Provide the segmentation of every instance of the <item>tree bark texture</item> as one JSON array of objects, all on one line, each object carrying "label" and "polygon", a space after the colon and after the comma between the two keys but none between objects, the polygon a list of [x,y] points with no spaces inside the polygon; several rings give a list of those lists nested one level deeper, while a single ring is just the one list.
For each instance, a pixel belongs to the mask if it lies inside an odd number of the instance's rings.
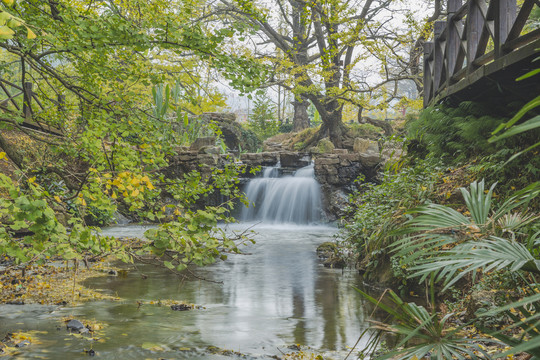
[{"label": "tree bark texture", "polygon": [[294,110],[293,127],[293,131],[297,132],[305,129],[309,127],[310,125],[308,114],[307,110],[309,105],[309,101],[305,99],[297,100],[293,101]]}]

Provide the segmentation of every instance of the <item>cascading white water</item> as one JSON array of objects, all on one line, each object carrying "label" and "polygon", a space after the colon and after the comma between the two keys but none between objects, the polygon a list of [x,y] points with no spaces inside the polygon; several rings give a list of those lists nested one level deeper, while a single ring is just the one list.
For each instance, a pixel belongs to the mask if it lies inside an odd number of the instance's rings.
[{"label": "cascading white water", "polygon": [[296,171],[293,176],[278,177],[278,167],[266,168],[263,172],[263,177],[254,179],[249,182],[245,190],[247,197],[252,205],[243,209],[241,216],[241,221],[262,221],[266,223],[283,223],[306,224],[318,222],[321,216],[321,197],[320,186],[314,177],[314,166],[310,165]]}]

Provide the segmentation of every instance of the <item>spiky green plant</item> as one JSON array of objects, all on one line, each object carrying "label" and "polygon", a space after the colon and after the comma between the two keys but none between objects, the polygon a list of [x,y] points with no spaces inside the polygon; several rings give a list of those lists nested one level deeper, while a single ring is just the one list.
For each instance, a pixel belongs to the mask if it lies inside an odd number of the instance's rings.
[{"label": "spiky green plant", "polygon": [[[468,216],[446,206],[433,204],[413,211],[417,216],[406,224],[406,230],[410,235],[395,243],[394,250],[402,259],[402,263],[409,267],[410,277],[418,277],[422,281],[430,276],[444,284],[443,292],[467,275],[471,273],[473,280],[478,272],[508,271],[512,272],[540,274],[540,257],[538,252],[540,244],[539,232],[530,235],[525,232],[525,227],[538,226],[538,216],[533,214],[523,214],[516,210],[540,194],[540,182],[534,183],[513,195],[496,209],[492,209],[493,186],[487,191],[482,181],[471,183],[469,190],[461,189],[467,208]],[[523,335],[520,340],[507,336],[504,332],[486,330],[494,336],[513,348],[512,352],[525,351],[536,357],[540,357],[540,299],[533,290],[522,302],[495,309],[487,314],[500,314],[504,313],[515,322],[510,328],[519,327]],[[531,283],[531,289],[537,288],[539,284]],[[479,313],[478,317],[484,317],[489,315]],[[517,309],[512,312],[511,308]]]},{"label": "spiky green plant", "polygon": [[[387,292],[392,305],[386,304],[372,297],[358,289],[356,289],[362,296],[392,316],[393,323],[385,323],[371,320],[372,329],[378,330],[382,333],[392,334],[400,338],[400,342],[395,346],[396,350],[377,357],[378,360],[389,359],[397,360],[422,359],[428,354],[432,360],[459,359],[482,359],[476,355],[481,353],[484,359],[490,359],[490,355],[479,346],[479,341],[493,342],[493,340],[485,339],[472,339],[460,335],[466,325],[451,328],[446,325],[454,314],[450,313],[441,318],[434,312],[429,312],[425,307],[412,303],[406,303],[391,290]],[[380,337],[372,337],[372,343],[378,341]],[[366,348],[370,349],[374,347],[369,344]]]}]

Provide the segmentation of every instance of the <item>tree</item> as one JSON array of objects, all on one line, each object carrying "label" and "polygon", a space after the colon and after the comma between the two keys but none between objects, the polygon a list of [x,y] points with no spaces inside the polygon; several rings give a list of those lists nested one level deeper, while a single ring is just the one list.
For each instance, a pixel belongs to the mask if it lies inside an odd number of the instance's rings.
[{"label": "tree", "polygon": [[[388,91],[386,84],[392,83],[396,89],[398,81],[411,78],[410,74],[401,70],[395,74],[391,68],[392,62],[409,64],[404,46],[412,41],[412,31],[396,29],[391,23],[393,16],[389,0],[344,1],[340,0],[320,1],[276,0],[271,5],[272,9],[265,8],[265,3],[221,0],[221,5],[215,9],[217,14],[225,14],[242,23],[247,23],[258,29],[257,34],[261,40],[254,52],[255,56],[271,64],[276,73],[286,73],[290,76],[279,84],[288,87],[295,93],[298,104],[302,104],[302,99],[307,99],[314,105],[321,117],[323,123],[318,137],[328,136],[337,147],[342,147],[345,133],[342,117],[343,103],[350,102],[361,108],[368,106],[374,97],[386,93],[385,103],[396,96],[395,91]],[[375,67],[380,70],[375,83],[368,78],[373,74],[358,71],[364,61],[373,62],[373,57],[379,61],[368,67]],[[277,26],[284,23],[285,29]],[[267,85],[277,82],[271,80]],[[279,23],[278,18],[284,19]]]},{"label": "tree", "polygon": [[279,122],[275,120],[275,108],[270,101],[263,96],[256,96],[253,109],[249,119],[249,127],[263,140],[277,134],[279,131]]},{"label": "tree", "polygon": [[[241,87],[243,82],[239,74],[244,70],[256,79],[260,68],[241,56],[225,56],[220,47],[224,39],[233,35],[236,29],[226,28],[212,34],[199,19],[203,3],[178,1],[53,1],[31,0],[17,3],[10,10],[35,36],[23,26],[14,26],[9,35],[0,38],[0,50],[17,61],[12,64],[5,64],[2,69],[18,78],[12,81],[22,85],[32,81],[32,91],[25,90],[0,117],[0,162],[7,155],[19,169],[17,178],[0,177],[0,252],[21,263],[42,262],[57,255],[77,259],[87,255],[100,256],[112,253],[125,260],[150,253],[166,256],[166,266],[180,270],[190,263],[205,264],[220,258],[222,251],[235,251],[235,244],[225,235],[214,231],[217,221],[229,221],[228,211],[233,206],[232,202],[194,211],[195,201],[217,191],[233,200],[242,196],[236,186],[237,169],[216,170],[207,180],[199,174],[187,174],[185,178],[163,181],[163,172],[178,143],[174,124],[153,111],[155,107],[150,94],[153,85],[176,82],[182,89],[180,96],[165,109],[181,113],[202,111],[199,89],[208,91],[209,86],[201,86],[206,77],[199,72],[201,62],[222,68],[225,76]],[[119,208],[131,212],[140,218],[163,223],[169,213],[173,219],[149,235],[153,240],[137,252],[113,240],[101,239],[88,229],[89,220],[108,216]],[[26,132],[24,143],[11,141],[5,134],[9,131]],[[68,212],[71,218],[69,224],[60,224],[52,209]],[[176,205],[163,206],[159,195],[165,191],[177,201]],[[27,130],[32,125],[44,130],[54,129],[58,137]],[[15,234],[21,231],[31,233],[20,241]],[[23,144],[31,147],[25,153]]]}]

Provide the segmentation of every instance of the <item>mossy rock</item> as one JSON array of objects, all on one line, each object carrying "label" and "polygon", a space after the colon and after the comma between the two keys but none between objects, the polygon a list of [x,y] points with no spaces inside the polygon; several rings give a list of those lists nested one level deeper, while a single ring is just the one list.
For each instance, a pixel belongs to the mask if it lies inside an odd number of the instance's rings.
[{"label": "mossy rock", "polygon": [[335,148],[334,144],[327,138],[324,138],[319,141],[317,145],[314,149],[317,153],[321,154],[328,153],[332,153],[332,152]]},{"label": "mossy rock", "polygon": [[317,253],[320,254],[329,253],[333,253],[337,252],[338,248],[337,244],[333,242],[324,242],[317,247]]}]

